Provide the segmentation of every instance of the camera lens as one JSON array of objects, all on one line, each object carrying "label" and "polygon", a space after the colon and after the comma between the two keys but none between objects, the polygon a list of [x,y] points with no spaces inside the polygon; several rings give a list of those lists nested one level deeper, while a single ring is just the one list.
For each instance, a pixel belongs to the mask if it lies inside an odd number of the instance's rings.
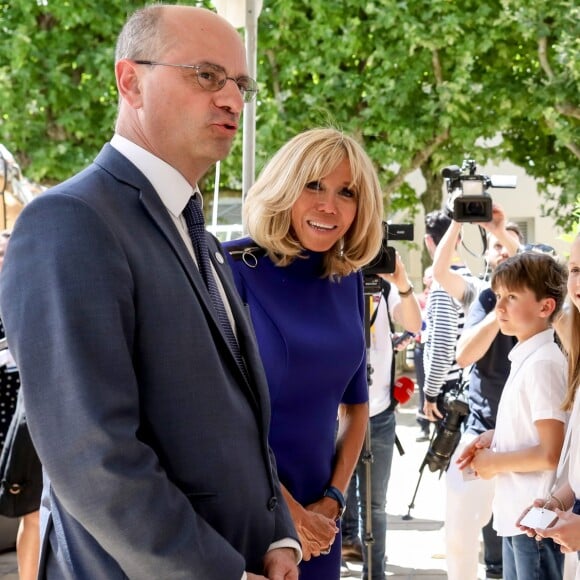
[{"label": "camera lens", "polygon": [[470,202],[466,204],[464,214],[467,217],[481,217],[485,215],[485,210],[484,205],[480,202]]},{"label": "camera lens", "polygon": [[492,220],[492,201],[490,196],[460,196],[454,200],[454,219],[458,222],[487,222]]}]

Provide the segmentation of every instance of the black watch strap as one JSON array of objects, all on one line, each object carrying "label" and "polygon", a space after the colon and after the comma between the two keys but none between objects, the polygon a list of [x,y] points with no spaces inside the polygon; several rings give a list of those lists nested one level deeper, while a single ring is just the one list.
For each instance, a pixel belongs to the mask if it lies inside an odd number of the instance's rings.
[{"label": "black watch strap", "polygon": [[341,491],[337,488],[333,486],[329,486],[324,492],[322,496],[327,497],[334,499],[339,505],[339,509],[338,518],[342,517],[346,508],[346,502],[344,496]]}]

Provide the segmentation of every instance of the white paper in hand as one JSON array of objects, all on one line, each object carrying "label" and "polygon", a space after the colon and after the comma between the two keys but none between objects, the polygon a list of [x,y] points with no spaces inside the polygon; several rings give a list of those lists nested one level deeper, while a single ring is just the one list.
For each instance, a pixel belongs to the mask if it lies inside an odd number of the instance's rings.
[{"label": "white paper in hand", "polygon": [[534,529],[539,528],[543,529],[552,526],[558,518],[557,514],[553,511],[546,509],[533,506],[520,522],[521,525]]}]

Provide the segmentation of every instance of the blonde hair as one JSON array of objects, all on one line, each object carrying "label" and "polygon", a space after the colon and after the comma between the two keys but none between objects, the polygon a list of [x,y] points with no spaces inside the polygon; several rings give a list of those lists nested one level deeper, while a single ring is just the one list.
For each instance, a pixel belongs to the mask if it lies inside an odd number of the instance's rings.
[{"label": "blonde hair", "polygon": [[[580,312],[568,297],[569,305],[571,310],[570,317],[571,318],[569,326],[570,330],[568,358],[568,384],[566,396],[562,405],[563,410],[568,411],[572,409],[577,391],[580,386]],[[573,243],[580,244],[580,234],[578,234]]]},{"label": "blonde hair", "polygon": [[303,249],[291,226],[291,211],[307,183],[326,177],[344,158],[348,159],[352,176],[352,183],[348,186],[356,193],[357,209],[354,221],[342,240],[338,241],[324,256],[324,277],[346,276],[371,261],[379,251],[383,233],[382,224],[383,207],[381,190],[376,172],[370,159],[359,143],[349,136],[333,128],[319,128],[304,132],[294,137],[279,150],[266,166],[248,193],[243,206],[243,216],[246,229],[255,242],[266,250],[270,258],[279,266],[286,266],[302,254]]}]

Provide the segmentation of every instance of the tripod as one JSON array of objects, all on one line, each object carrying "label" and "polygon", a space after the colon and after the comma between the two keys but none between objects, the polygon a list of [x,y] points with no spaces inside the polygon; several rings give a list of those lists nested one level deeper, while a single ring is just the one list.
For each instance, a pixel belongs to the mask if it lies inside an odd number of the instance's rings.
[{"label": "tripod", "polygon": [[[410,513],[415,506],[415,501],[422,478],[423,474],[423,470],[428,463],[428,456],[429,452],[428,450],[425,456],[419,469],[419,475],[413,495],[410,504],[408,505],[408,509],[407,514],[403,515],[402,518],[405,521],[412,520],[413,518]],[[436,435],[436,431],[435,430],[431,437],[429,448],[430,449],[433,443],[433,441]],[[439,477],[441,477],[443,471],[447,469],[447,465],[445,465],[444,469],[441,469]]]},{"label": "tripod", "polygon": [[[373,568],[372,556],[373,546],[378,542],[373,533],[379,530],[383,531],[383,524],[379,522],[379,528],[374,529],[377,524],[376,512],[373,517],[373,505],[379,498],[373,497],[372,477],[375,477],[375,485],[380,485],[374,490],[375,497],[382,486],[383,471],[387,459],[380,454],[376,457],[373,456],[372,427],[370,418],[367,426],[364,443],[360,461],[364,466],[365,483],[363,492],[362,485],[359,489],[360,497],[365,492],[364,521],[363,539],[366,550],[366,570],[368,578],[372,578]],[[364,286],[365,300],[365,337],[367,357],[367,383],[370,390],[373,380],[373,374],[374,370],[371,361],[371,330],[377,315],[379,305],[372,311],[373,299],[379,294],[380,300],[388,298],[382,291],[381,279],[376,276],[365,276]],[[395,434],[395,444],[400,454],[405,453]],[[377,539],[382,553],[384,538]],[[373,469],[372,465],[375,461],[379,462]],[[391,424],[394,431],[394,415]],[[383,429],[378,422],[376,428]],[[384,376],[377,379],[382,383]],[[359,477],[359,483],[362,483],[362,477]],[[395,364],[393,352],[393,365]]]},{"label": "tripod", "polygon": [[[367,577],[372,579],[372,545],[375,543],[372,526],[372,490],[371,475],[373,458],[372,449],[371,430],[370,417],[366,429],[364,446],[361,457],[365,467],[366,480],[365,491],[366,502],[365,509],[365,517],[364,544],[366,548],[367,560]],[[371,315],[370,311],[373,298],[373,294],[377,291],[374,280],[370,280],[365,277],[365,284],[364,288],[365,294],[365,338],[367,358],[367,382],[369,389],[372,382],[372,375],[374,371],[370,361],[371,338],[370,334],[371,320],[370,322]],[[380,283],[378,290],[380,292]],[[362,493],[361,489],[358,493]]]},{"label": "tripod", "polygon": [[439,479],[448,467],[452,456],[460,441],[462,428],[469,411],[468,403],[463,399],[465,384],[460,384],[459,388],[446,393],[444,397],[444,407],[446,412],[443,418],[439,423],[430,441],[429,447],[419,469],[419,477],[406,515],[402,517],[403,521],[412,519],[411,513],[419,487],[425,466],[428,466],[431,472],[439,471]]}]

